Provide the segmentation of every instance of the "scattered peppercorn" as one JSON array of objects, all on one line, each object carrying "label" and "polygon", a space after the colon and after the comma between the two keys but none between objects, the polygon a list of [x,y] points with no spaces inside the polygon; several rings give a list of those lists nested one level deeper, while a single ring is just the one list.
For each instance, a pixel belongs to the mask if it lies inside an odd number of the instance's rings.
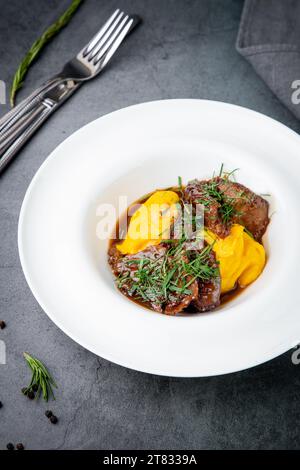
[{"label": "scattered peppercorn", "polygon": [[31,390],[27,393],[27,397],[31,400],[33,400],[35,397],[35,395],[33,391]]},{"label": "scattered peppercorn", "polygon": [[3,406],[3,405],[1,401],[0,402],[0,410]]},{"label": "scattered peppercorn", "polygon": [[38,385],[37,384],[33,384],[32,389],[35,393],[36,392],[38,391]]},{"label": "scattered peppercorn", "polygon": [[45,416],[49,419],[53,416],[53,412],[51,410],[47,410],[45,413]]},{"label": "scattered peppercorn", "polygon": [[24,445],[22,443],[18,443],[16,446],[16,449],[19,450],[24,450]]},{"label": "scattered peppercorn", "polygon": [[8,443],[6,447],[8,451],[9,450],[14,450],[14,445],[12,443]]},{"label": "scattered peppercorn", "polygon": [[6,323],[2,320],[0,320],[0,329],[4,329],[6,327]]},{"label": "scattered peppercorn", "polygon": [[54,415],[53,414],[50,418],[49,417],[50,421],[52,424],[56,424],[58,422],[58,418]]}]

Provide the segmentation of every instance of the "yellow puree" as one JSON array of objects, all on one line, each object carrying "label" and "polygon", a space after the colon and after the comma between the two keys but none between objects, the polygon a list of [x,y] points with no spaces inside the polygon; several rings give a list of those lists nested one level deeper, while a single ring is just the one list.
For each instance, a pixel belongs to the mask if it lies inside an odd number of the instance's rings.
[{"label": "yellow puree", "polygon": [[117,245],[118,250],[123,254],[134,254],[145,249],[149,246],[159,244],[163,238],[169,238],[168,233],[171,225],[178,212],[177,208],[177,204],[179,200],[179,196],[173,191],[156,191],[141,205],[131,218],[126,237],[123,242]]},{"label": "yellow puree", "polygon": [[229,235],[223,239],[218,237],[210,231],[205,231],[205,239],[209,244],[214,243],[212,248],[216,255],[216,259],[219,261],[219,265],[221,277],[221,292],[224,293],[233,289],[238,282],[240,287],[244,287],[256,280],[263,270],[265,263],[265,251],[263,245],[256,241],[244,231],[244,227],[235,223],[232,227]]},{"label": "yellow puree", "polygon": [[[219,265],[221,277],[221,289],[222,293],[232,290],[237,284],[243,288],[258,278],[264,267],[265,263],[265,251],[263,245],[257,242],[244,231],[244,227],[235,223],[232,227],[229,235],[223,239],[220,238],[207,229],[204,236],[207,243],[213,244],[212,248],[216,255]],[[156,191],[144,202],[131,218],[126,237],[123,242],[117,245],[118,250],[123,254],[134,254],[142,250],[151,245],[156,245],[160,243],[163,238],[168,238],[165,235],[169,230],[172,223],[177,214],[177,205],[179,198],[175,192],[171,191]]]}]

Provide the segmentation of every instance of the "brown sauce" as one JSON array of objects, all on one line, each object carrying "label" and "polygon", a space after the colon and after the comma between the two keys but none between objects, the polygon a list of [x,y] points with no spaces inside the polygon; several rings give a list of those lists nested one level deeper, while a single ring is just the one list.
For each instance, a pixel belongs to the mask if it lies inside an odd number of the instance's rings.
[{"label": "brown sauce", "polygon": [[248,287],[240,287],[238,284],[234,289],[228,292],[221,294],[220,301],[221,299],[221,305],[222,305],[226,304],[240,296],[245,290]]}]

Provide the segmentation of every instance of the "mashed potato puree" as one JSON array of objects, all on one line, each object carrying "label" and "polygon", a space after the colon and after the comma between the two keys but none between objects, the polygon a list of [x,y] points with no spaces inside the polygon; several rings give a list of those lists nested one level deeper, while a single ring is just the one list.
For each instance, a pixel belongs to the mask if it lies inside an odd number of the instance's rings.
[{"label": "mashed potato puree", "polygon": [[245,230],[243,226],[235,223],[231,228],[230,234],[223,239],[216,236],[209,230],[205,231],[205,239],[207,243],[212,244],[212,248],[216,255],[216,258],[219,263],[221,278],[221,292],[225,293],[235,288],[237,284],[241,287],[244,287],[255,281],[262,271],[265,265],[265,251],[263,245],[254,240]]}]

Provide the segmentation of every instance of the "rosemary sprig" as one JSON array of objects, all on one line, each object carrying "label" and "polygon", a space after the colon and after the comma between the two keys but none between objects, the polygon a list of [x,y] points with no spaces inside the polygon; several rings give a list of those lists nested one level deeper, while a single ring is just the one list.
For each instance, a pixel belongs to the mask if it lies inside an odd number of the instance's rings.
[{"label": "rosemary sprig", "polygon": [[43,363],[26,352],[23,353],[23,354],[26,361],[32,372],[32,377],[30,383],[28,387],[22,390],[25,396],[30,392],[34,392],[36,393],[35,397],[38,398],[42,392],[43,400],[48,401],[50,395],[55,399],[53,391],[53,387],[58,388],[54,380]]},{"label": "rosemary sprig", "polygon": [[39,39],[34,42],[19,66],[14,76],[11,89],[10,96],[10,103],[13,108],[15,101],[15,97],[17,92],[22,86],[26,75],[32,63],[37,57],[46,44],[49,42],[52,37],[59,33],[62,28],[67,25],[79,6],[82,0],[72,0],[72,2],[68,9],[60,16],[56,22],[49,26]]}]

